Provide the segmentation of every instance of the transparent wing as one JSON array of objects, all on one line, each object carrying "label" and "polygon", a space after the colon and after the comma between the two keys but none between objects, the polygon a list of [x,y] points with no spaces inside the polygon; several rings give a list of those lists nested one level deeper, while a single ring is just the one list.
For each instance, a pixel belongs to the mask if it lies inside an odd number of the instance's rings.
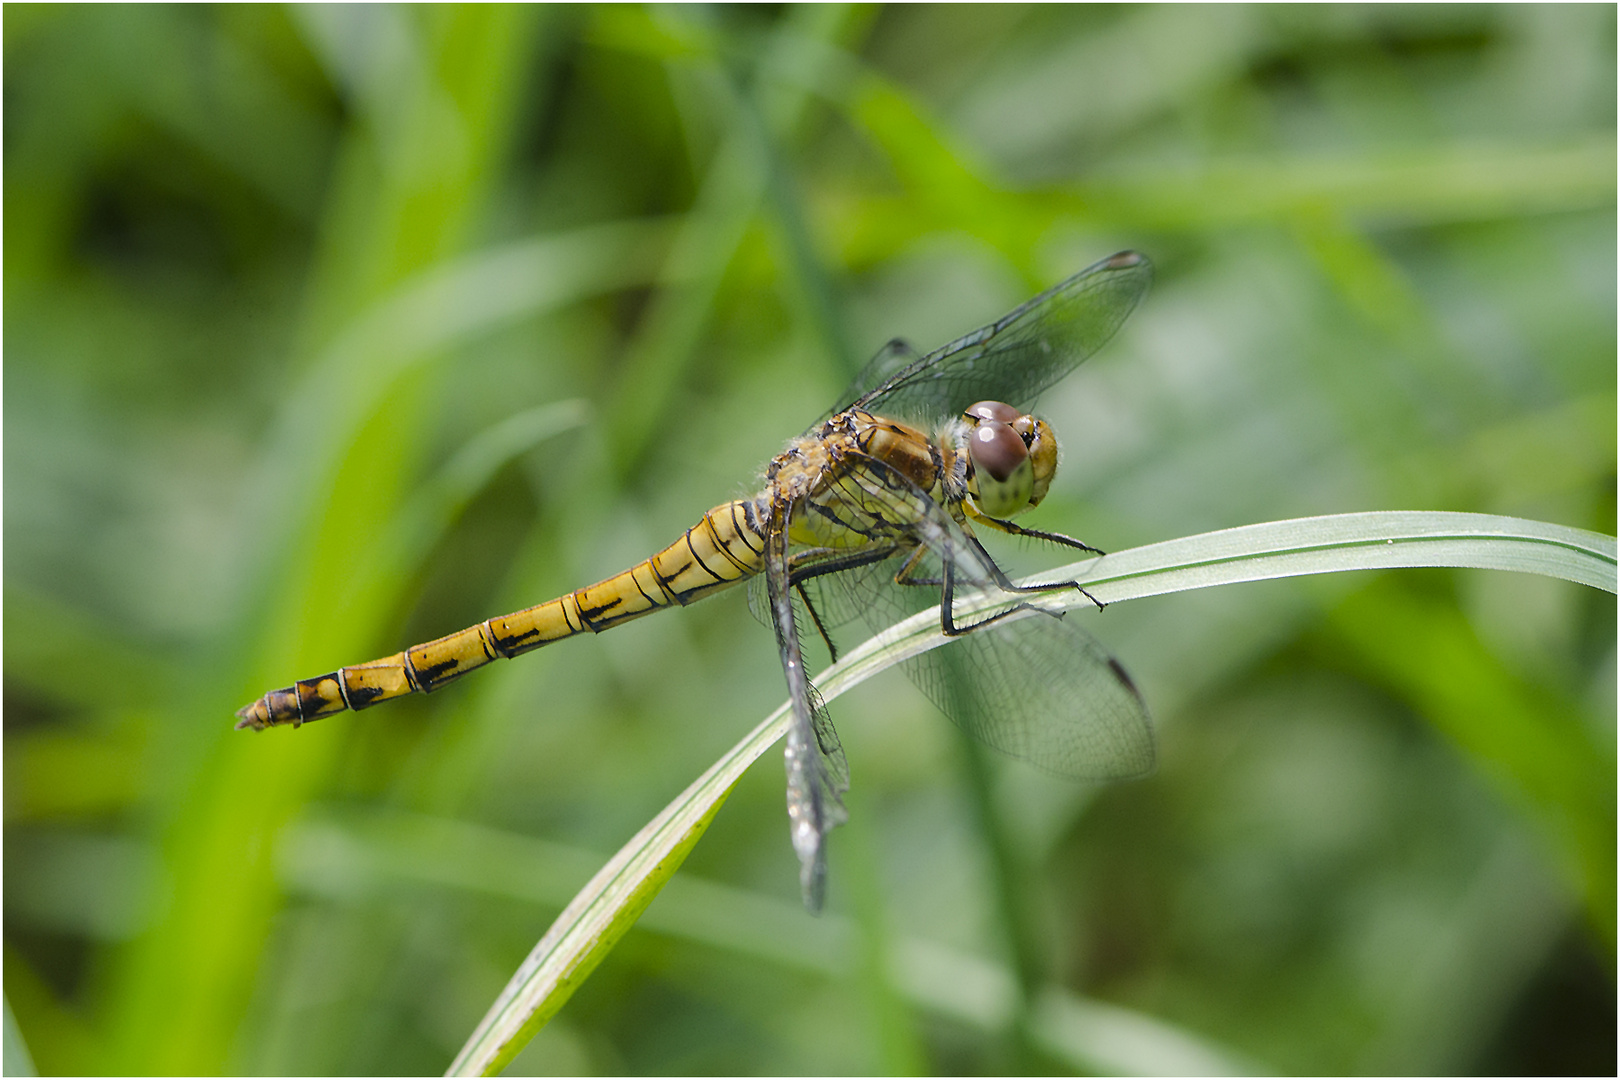
[{"label": "transparent wing", "polygon": [[790,837],[801,864],[801,886],[805,906],[814,913],[821,909],[825,895],[826,868],[825,837],[831,830],[848,819],[841,797],[848,790],[849,776],[847,761],[824,705],[807,677],[789,581],[788,546],[786,538],[787,506],[775,507],[767,528],[764,571],[768,601],[793,711],[786,740],[785,757]]},{"label": "transparent wing", "polygon": [[[912,681],[963,730],[986,745],[1059,775],[1088,781],[1142,775],[1154,766],[1154,737],[1146,706],[1123,667],[1098,641],[1078,625],[1078,612],[1061,617],[1038,610],[1019,612],[901,664]],[[878,481],[889,489],[891,503],[904,495],[923,523],[906,531],[924,544],[920,555],[913,543],[878,562],[803,582],[825,625],[837,626],[853,612],[875,633],[938,602],[947,561],[956,584],[954,610],[960,613],[976,592],[1014,599],[998,587],[984,552],[939,505],[880,462],[868,460],[838,483],[865,493]],[[900,584],[895,578],[909,562],[908,578],[933,584]]]},{"label": "transparent wing", "polygon": [[1076,625],[1074,613],[1059,617],[1041,611],[1020,613],[907,662],[907,674],[920,689],[963,730],[986,745],[1055,774],[1082,780],[1116,779],[1144,774],[1154,767],[1154,739],[1145,704],[1126,672],[1096,639]]},{"label": "transparent wing", "polygon": [[895,338],[886,343],[864,366],[827,415],[832,415],[845,409],[877,387],[885,385],[897,379],[924,358],[905,339]]},{"label": "transparent wing", "polygon": [[[838,601],[847,587],[837,587],[830,600],[827,595],[828,583],[822,579],[812,579],[794,587],[792,601],[801,640],[813,642],[820,637],[818,630],[829,632],[839,630],[860,619],[860,613],[858,609]],[[747,605],[753,618],[762,625],[769,627],[774,625],[766,582],[764,575],[756,575],[747,582]],[[813,614],[804,604],[806,596],[814,605]]]},{"label": "transparent wing", "polygon": [[878,414],[932,421],[957,414],[978,400],[999,400],[1024,410],[1032,407],[1038,395],[1100,349],[1110,339],[1145,295],[1152,278],[1151,262],[1141,254],[1127,250],[1100,261],[1050,289],[995,322],[919,358],[901,343],[893,341],[867,365],[834,407],[835,413],[856,405]]}]

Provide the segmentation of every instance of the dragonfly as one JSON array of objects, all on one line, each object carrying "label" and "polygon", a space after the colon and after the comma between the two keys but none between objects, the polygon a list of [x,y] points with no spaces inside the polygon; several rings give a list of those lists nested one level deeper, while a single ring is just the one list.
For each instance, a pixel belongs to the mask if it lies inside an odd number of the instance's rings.
[{"label": "dragonfly", "polygon": [[[396,653],[272,690],[238,711],[237,729],[291,727],[409,694],[432,692],[487,664],[585,633],[598,633],[664,608],[686,605],[750,580],[756,613],[773,628],[792,706],[785,749],[788,817],[806,906],[819,911],[825,897],[827,834],[847,819],[848,764],[834,728],[805,666],[804,640],[812,629],[837,660],[833,632],[856,618],[877,631],[934,603],[947,645],[901,662],[908,675],[960,728],[986,745],[1054,774],[1084,780],[1120,779],[1148,772],[1154,761],[1154,735],[1144,699],[1121,664],[1076,622],[1037,604],[1041,596],[1074,589],[1101,607],[1079,581],[1019,585],[1008,577],[981,542],[977,532],[996,532],[1102,555],[1102,551],[1070,536],[1021,526],[1010,520],[1044,500],[1058,465],[1058,444],[1050,424],[1030,413],[1039,395],[1101,349],[1145,296],[1152,277],[1151,262],[1127,250],[1097,262],[989,324],[922,356],[897,339],[876,354],[829,412],[770,461],[757,494],[718,505],[659,553],[596,584]],[[1005,600],[997,611],[978,615],[985,597]]]}]

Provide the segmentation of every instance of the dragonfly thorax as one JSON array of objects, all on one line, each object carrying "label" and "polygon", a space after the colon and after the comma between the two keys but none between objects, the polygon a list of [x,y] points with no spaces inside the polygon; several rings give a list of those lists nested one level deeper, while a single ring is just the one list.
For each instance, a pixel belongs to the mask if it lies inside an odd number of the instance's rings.
[{"label": "dragonfly thorax", "polygon": [[967,408],[956,431],[958,454],[967,460],[967,493],[975,509],[989,517],[1007,518],[1040,504],[1048,490],[1057,465],[1058,451],[1055,437],[1049,425],[1002,402],[983,401]]},{"label": "dragonfly thorax", "polygon": [[939,503],[951,498],[941,453],[925,431],[905,422],[852,408],[836,415],[792,442],[768,466],[757,512],[763,521],[770,518],[772,505],[786,508],[790,540],[802,546],[830,549],[844,549],[891,543],[926,513],[907,493],[919,493]]}]

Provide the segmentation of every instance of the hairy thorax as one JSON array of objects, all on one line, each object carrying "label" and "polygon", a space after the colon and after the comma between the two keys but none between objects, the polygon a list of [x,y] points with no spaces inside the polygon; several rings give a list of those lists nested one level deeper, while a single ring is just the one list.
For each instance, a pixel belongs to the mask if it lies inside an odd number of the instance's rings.
[{"label": "hairy thorax", "polygon": [[924,431],[910,424],[852,409],[834,416],[814,430],[792,441],[768,466],[760,501],[762,510],[773,504],[791,512],[788,531],[795,544],[821,548],[850,548],[897,540],[918,517],[912,491],[920,491],[958,515],[952,501],[960,501],[957,456],[949,438],[937,443]]}]

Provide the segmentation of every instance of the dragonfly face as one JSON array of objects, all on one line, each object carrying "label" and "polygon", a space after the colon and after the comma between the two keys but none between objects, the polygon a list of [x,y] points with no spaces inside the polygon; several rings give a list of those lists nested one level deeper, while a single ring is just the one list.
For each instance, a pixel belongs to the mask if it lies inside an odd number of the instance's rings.
[{"label": "dragonfly face", "polygon": [[[789,818],[807,907],[820,908],[825,884],[825,836],[843,820],[848,771],[836,734],[805,670],[799,631],[810,624],[837,657],[830,630],[857,619],[876,631],[937,602],[942,633],[959,640],[903,662],[906,672],[961,728],[986,744],[1058,774],[1087,780],[1139,775],[1153,764],[1153,739],[1145,705],[1122,667],[1072,619],[1051,618],[1032,602],[1036,595],[1082,587],[1076,582],[1021,587],[1008,579],[976,537],[975,527],[1101,553],[1078,540],[1013,524],[1009,519],[1039,504],[1049,491],[1059,453],[1051,427],[1028,412],[1037,396],[1101,348],[1145,295],[1152,269],[1143,255],[1124,251],[1082,271],[987,326],[921,357],[897,342],[879,352],[826,419],[795,439],[769,464],[760,494],[714,507],[664,551],[600,583],[372,662],[345,668],[268,693],[239,711],[239,729],[293,726],[414,692],[433,691],[482,666],[587,631],[596,633],[669,606],[684,605],[751,578],[763,584],[761,608],[774,629],[794,711],[786,746]],[[964,623],[961,601],[968,596],[1007,601],[998,612]]]},{"label": "dragonfly face", "polygon": [[1048,424],[1001,402],[983,401],[969,407],[964,414],[967,429],[966,450],[971,463],[968,491],[977,511],[992,518],[1010,518],[1039,504],[1048,491],[1059,459],[1056,440]]}]

